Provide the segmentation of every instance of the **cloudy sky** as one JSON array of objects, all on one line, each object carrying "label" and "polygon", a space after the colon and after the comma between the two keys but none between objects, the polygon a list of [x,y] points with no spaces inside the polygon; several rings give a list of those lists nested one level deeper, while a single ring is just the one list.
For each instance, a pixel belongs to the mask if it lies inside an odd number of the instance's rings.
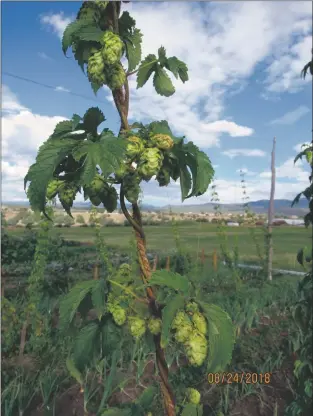
[{"label": "cloudy sky", "polygon": [[[136,91],[135,75],[130,78],[131,93],[130,120],[146,122],[167,119],[176,135],[184,135],[209,155],[216,172],[217,191],[222,202],[241,202],[242,195],[239,171],[243,169],[246,173],[247,189],[250,200],[268,199],[270,190],[270,159],[273,136],[277,138],[276,166],[277,170],[276,198],[291,199],[308,184],[308,168],[303,164],[293,165],[293,160],[302,143],[311,141],[312,79],[309,75],[305,81],[300,78],[301,69],[310,58],[312,43],[312,3],[307,1],[170,2],[136,2],[122,5],[124,10],[129,10],[143,34],[143,55],[156,52],[161,45],[166,48],[168,56],[174,55],[188,64],[190,80],[184,84],[174,81],[176,92],[170,99],[156,95],[151,82]],[[56,1],[27,2],[2,1],[2,201],[26,200],[22,182],[28,168],[34,161],[38,147],[52,132],[57,122],[71,117],[74,112],[81,115],[91,106],[100,106],[107,119],[106,126],[117,132],[119,128],[118,114],[112,104],[109,90],[104,89],[94,96],[87,79],[69,53],[67,58],[62,54],[60,41],[64,29],[77,13],[81,3]],[[174,183],[166,189],[150,184],[144,187],[144,202],[156,205],[180,204],[180,187]],[[211,201],[211,189],[203,197],[190,199],[188,203],[203,203]],[[44,87],[7,74],[32,80],[50,87]]]}]

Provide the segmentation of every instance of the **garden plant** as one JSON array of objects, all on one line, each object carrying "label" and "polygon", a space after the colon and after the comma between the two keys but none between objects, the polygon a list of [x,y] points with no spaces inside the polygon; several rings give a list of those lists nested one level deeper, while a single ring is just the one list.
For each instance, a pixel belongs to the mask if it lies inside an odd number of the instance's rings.
[{"label": "garden plant", "polygon": [[[235,338],[233,326],[229,315],[217,305],[207,303],[197,297],[196,280],[167,270],[153,271],[146,254],[146,237],[143,229],[139,200],[142,182],[157,181],[160,187],[165,187],[173,180],[180,180],[182,200],[204,194],[212,180],[214,172],[208,156],[193,143],[173,134],[166,120],[153,121],[147,125],[137,122],[129,123],[128,116],[130,101],[128,78],[137,75],[137,88],[143,87],[151,77],[156,93],[167,98],[176,92],[169,73],[184,83],[188,81],[188,67],[175,56],[167,57],[165,48],[161,46],[155,54],[150,54],[143,58],[141,52],[142,34],[127,11],[121,12],[122,2],[95,1],[83,3],[74,22],[70,23],[64,31],[62,45],[64,54],[70,47],[81,69],[85,71],[94,93],[104,86],[111,90],[115,105],[120,117],[121,125],[117,136],[107,128],[97,131],[106,118],[99,108],[89,108],[82,117],[74,113],[72,119],[58,123],[52,134],[39,149],[35,163],[30,167],[25,179],[25,187],[29,183],[27,193],[32,209],[41,212],[50,220],[47,203],[58,197],[65,211],[71,216],[71,207],[79,191],[95,206],[102,204],[108,212],[114,212],[119,204],[124,215],[134,230],[137,246],[137,255],[141,281],[133,276],[130,265],[122,265],[117,272],[110,269],[108,277],[77,283],[62,300],[60,307],[60,323],[63,331],[75,325],[76,312],[89,302],[96,311],[95,319],[83,321],[72,355],[67,359],[67,367],[72,375],[84,386],[82,373],[98,353],[103,363],[109,361],[110,370],[97,415],[148,415],[150,399],[144,396],[127,406],[107,409],[108,389],[114,375],[119,352],[116,340],[129,333],[135,340],[138,348],[142,345],[154,354],[164,406],[157,414],[174,415],[202,415],[201,394],[187,385],[185,397],[177,399],[173,386],[169,382],[167,350],[170,346],[183,351],[190,366],[204,367],[211,372],[221,372],[231,360]],[[89,392],[84,387],[84,398]]]}]

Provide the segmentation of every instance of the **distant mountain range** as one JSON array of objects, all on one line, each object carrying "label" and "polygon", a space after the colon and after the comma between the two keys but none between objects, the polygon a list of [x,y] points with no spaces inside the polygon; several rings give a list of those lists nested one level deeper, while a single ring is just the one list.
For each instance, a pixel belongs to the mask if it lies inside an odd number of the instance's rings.
[{"label": "distant mountain range", "polygon": [[[166,212],[171,211],[175,213],[182,213],[191,212],[196,213],[207,212],[214,212],[215,203],[204,203],[206,204],[190,205],[185,204],[177,205],[169,205],[162,207],[157,207],[147,204],[143,204],[141,207],[143,211]],[[304,215],[308,210],[308,202],[305,198],[301,198],[298,204],[291,208],[292,200],[278,199],[274,201],[274,210],[276,215]],[[269,206],[269,200],[260,200],[256,201],[251,201],[249,204],[251,210],[258,214],[266,214]],[[243,204],[220,204],[222,212],[235,213],[243,212]],[[5,206],[27,207],[30,205],[26,202],[12,202],[8,201],[1,204]],[[76,203],[74,209],[82,208],[87,209],[91,207],[90,202],[82,202],[80,203]]]}]

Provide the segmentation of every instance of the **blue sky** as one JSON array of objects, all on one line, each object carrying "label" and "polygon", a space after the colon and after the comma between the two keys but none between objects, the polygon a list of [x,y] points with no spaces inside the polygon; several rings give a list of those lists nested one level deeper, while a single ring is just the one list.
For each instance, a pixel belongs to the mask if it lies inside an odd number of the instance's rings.
[{"label": "blue sky", "polygon": [[[292,198],[308,184],[306,164],[293,166],[293,159],[300,144],[311,141],[312,119],[312,81],[309,75],[304,82],[300,77],[301,68],[310,58],[312,39],[312,2],[184,2],[138,2],[121,6],[132,14],[143,33],[143,57],[150,53],[155,53],[162,44],[170,56],[174,55],[186,62],[189,68],[190,80],[184,84],[174,81],[176,92],[170,99],[157,96],[150,82],[143,88],[136,90],[135,75],[130,80],[131,94],[130,119],[145,122],[167,119],[174,132],[193,141],[208,154],[216,170],[216,185],[222,202],[241,202],[239,169],[245,169],[248,193],[251,200],[268,199],[270,187],[269,169],[272,138],[277,137],[276,165],[277,171],[276,198]],[[29,166],[34,160],[38,147],[49,135],[57,122],[70,117],[74,113],[83,114],[89,107],[99,105],[107,118],[107,126],[116,132],[119,127],[119,120],[108,90],[104,89],[94,96],[87,79],[69,53],[69,58],[64,57],[60,43],[62,32],[78,11],[81,2],[17,2],[3,1],[2,6],[2,96],[3,115],[2,130],[2,197],[4,201],[25,199],[23,188],[23,178]],[[173,184],[166,190],[153,183],[144,187],[145,202],[157,205],[180,204],[179,184]],[[49,89],[7,76],[7,72],[55,87]],[[211,201],[211,190],[191,203],[203,203]],[[66,91],[82,94],[86,99],[73,96]]]}]

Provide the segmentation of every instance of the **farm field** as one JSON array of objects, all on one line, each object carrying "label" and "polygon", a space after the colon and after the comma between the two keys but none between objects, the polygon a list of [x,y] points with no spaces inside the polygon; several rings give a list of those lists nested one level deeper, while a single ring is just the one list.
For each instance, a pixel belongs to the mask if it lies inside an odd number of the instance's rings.
[{"label": "farm field", "polygon": [[[304,269],[297,263],[296,254],[299,248],[310,245],[310,240],[311,234],[310,230],[302,227],[281,226],[273,229],[273,239],[274,249],[273,268],[283,268],[281,269],[302,271]],[[217,226],[212,224],[204,223],[185,224],[181,223],[178,227],[180,238],[182,243],[191,254],[195,254],[203,249],[206,255],[210,255],[216,249],[219,253],[220,239]],[[257,253],[256,245],[251,234],[249,227],[226,227],[228,249],[231,250],[238,245],[239,258],[240,262],[259,264],[260,262]],[[175,234],[171,225],[166,224],[154,226],[145,226],[145,231],[147,236],[148,250],[156,251],[161,253],[165,253],[174,249],[175,241]],[[123,250],[128,250],[130,239],[132,235],[131,228],[122,226],[117,226],[113,227],[102,227],[101,232],[107,244]],[[58,228],[57,231],[63,237],[68,240],[93,243],[95,234],[93,228],[81,227],[72,227],[70,228]],[[262,228],[253,227],[258,245],[264,250],[264,240]],[[8,232],[13,235],[20,235],[24,233],[23,228],[9,228]]]}]

